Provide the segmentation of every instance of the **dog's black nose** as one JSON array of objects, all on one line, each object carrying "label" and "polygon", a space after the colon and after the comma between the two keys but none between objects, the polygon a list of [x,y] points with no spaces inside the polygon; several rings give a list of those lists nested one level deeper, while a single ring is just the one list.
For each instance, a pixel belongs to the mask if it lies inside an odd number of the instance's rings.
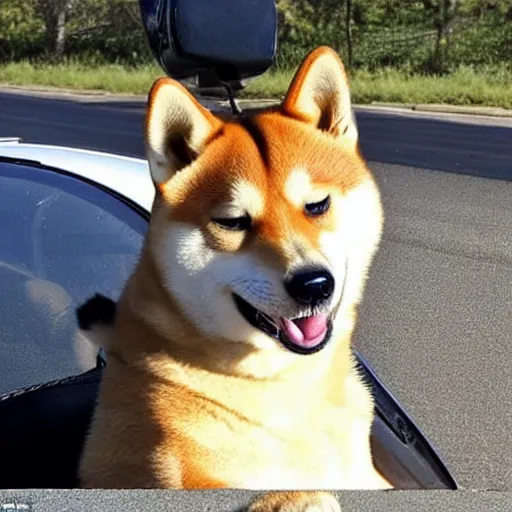
[{"label": "dog's black nose", "polygon": [[285,280],[285,287],[291,297],[300,303],[312,306],[316,306],[330,298],[334,290],[335,282],[333,276],[327,270],[321,269],[309,269],[298,271]]}]

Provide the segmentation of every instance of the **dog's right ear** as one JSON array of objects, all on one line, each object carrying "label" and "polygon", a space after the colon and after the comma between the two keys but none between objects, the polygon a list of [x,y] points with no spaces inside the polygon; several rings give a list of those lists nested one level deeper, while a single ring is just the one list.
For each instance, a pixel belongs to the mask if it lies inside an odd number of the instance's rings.
[{"label": "dog's right ear", "polygon": [[156,185],[160,185],[166,182],[178,171],[193,162],[204,149],[211,138],[222,125],[221,121],[198,102],[187,89],[178,82],[168,78],[161,78],[156,80],[151,89],[149,95],[145,129],[146,137],[146,151],[152,178]]}]

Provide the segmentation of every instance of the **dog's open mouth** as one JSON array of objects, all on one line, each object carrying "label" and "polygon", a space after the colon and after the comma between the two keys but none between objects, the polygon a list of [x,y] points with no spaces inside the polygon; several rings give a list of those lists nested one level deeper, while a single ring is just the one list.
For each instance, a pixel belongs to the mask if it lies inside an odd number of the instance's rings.
[{"label": "dog's open mouth", "polygon": [[280,318],[277,322],[264,313],[260,311],[236,294],[233,294],[234,300],[240,313],[249,323],[275,339],[280,341],[285,348],[299,354],[311,354],[319,351],[325,346],[331,337],[332,329],[332,323],[326,314],[317,314],[301,318],[292,319]]}]

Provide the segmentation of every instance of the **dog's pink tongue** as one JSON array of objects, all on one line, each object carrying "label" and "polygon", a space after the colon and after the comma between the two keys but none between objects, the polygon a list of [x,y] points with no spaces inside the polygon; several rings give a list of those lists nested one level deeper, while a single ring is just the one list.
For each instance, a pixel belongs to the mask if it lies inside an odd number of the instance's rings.
[{"label": "dog's pink tongue", "polygon": [[283,329],[290,341],[300,346],[309,347],[319,344],[324,338],[327,331],[327,316],[323,314],[292,320],[282,318]]}]

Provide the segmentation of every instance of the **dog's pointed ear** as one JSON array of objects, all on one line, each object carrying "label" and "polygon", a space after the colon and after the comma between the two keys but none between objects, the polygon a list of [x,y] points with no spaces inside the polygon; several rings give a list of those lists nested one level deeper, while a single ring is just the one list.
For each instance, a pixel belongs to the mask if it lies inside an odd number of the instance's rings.
[{"label": "dog's pointed ear", "polygon": [[342,61],[334,50],[323,45],[309,53],[295,74],[282,105],[283,112],[287,115],[315,126],[321,130],[329,133],[339,140],[349,144],[356,144],[358,137],[358,132],[351,104],[348,80]]},{"label": "dog's pointed ear", "polygon": [[149,94],[145,128],[146,140],[146,151],[152,178],[156,185],[162,184],[169,180],[176,172],[193,162],[205,148],[211,138],[222,125],[221,121],[197,101],[187,89],[178,82],[169,78],[159,78],[154,83]]}]

